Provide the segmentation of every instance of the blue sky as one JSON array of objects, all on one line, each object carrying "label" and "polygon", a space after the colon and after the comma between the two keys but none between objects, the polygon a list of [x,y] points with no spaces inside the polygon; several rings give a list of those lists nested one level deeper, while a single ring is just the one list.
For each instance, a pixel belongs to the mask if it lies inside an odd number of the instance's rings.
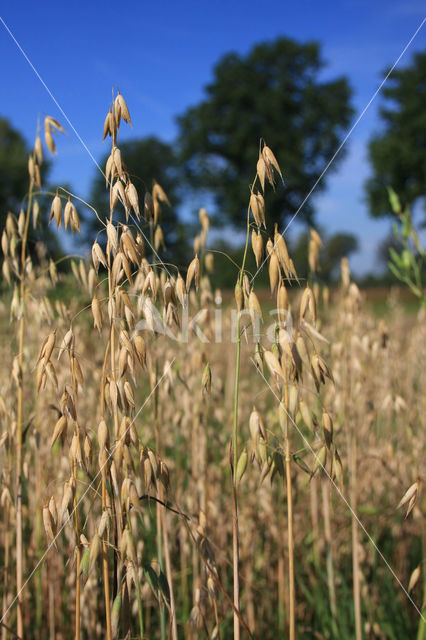
[{"label": "blue sky", "polygon": [[[291,2],[272,0],[262,3],[249,0],[228,2],[176,0],[153,3],[144,1],[120,3],[107,1],[17,2],[4,0],[0,12],[1,16],[96,159],[100,158],[108,148],[102,143],[102,127],[113,87],[118,87],[128,102],[134,124],[121,138],[154,134],[169,142],[176,136],[175,116],[203,99],[203,88],[212,78],[212,68],[221,56],[232,50],[245,55],[255,43],[284,36],[302,41],[317,40],[322,43],[322,55],[327,62],[324,77],[346,74],[354,91],[355,120],[380,84],[383,69],[393,64],[426,15],[425,3],[419,0]],[[71,183],[75,192],[85,197],[97,168],[4,27],[0,23],[0,58],[3,62],[0,113],[33,142],[38,114],[48,113],[64,123],[70,136],[60,138],[51,176],[52,181]],[[329,178],[327,191],[316,199],[318,222],[330,232],[347,231],[355,233],[360,239],[361,249],[352,261],[354,272],[363,273],[375,266],[375,246],[388,232],[389,222],[371,220],[363,200],[363,182],[370,172],[366,157],[366,143],[380,125],[377,116],[379,95],[348,140],[348,154],[336,173]],[[413,52],[426,49],[426,23],[401,61],[400,66],[408,65]],[[294,235],[300,228],[296,221],[290,230]]]}]

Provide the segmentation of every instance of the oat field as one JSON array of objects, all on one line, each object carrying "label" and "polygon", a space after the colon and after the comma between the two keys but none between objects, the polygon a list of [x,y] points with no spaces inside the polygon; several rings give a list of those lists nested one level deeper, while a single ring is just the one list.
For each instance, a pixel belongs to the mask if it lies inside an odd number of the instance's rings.
[{"label": "oat field", "polygon": [[[235,290],[229,296],[215,287],[215,252],[208,240],[209,215],[201,208],[199,231],[185,269],[163,262],[162,212],[169,197],[156,182],[140,202],[120,150],[120,130],[131,122],[124,96],[117,93],[105,119],[104,134],[112,148],[104,173],[110,197],[110,211],[92,211],[101,228],[86,258],[69,257],[70,272],[63,272],[31,238],[34,227],[50,216],[49,225],[80,232],[81,199],[63,188],[49,195],[48,211],[39,172],[45,156],[60,148],[62,124],[47,116],[28,161],[28,194],[20,211],[10,212],[2,236],[0,410],[0,546],[1,638],[5,639],[145,639],[245,638],[426,640],[425,581],[426,534],[424,508],[426,378],[424,374],[426,328],[425,313],[407,314],[394,291],[388,293],[385,316],[378,317],[366,308],[364,292],[352,281],[348,262],[343,260],[340,285],[328,291],[318,276],[321,238],[313,229],[305,257],[310,273],[308,281],[300,280],[280,230],[268,236],[268,193],[281,181],[281,167],[273,152],[273,140],[261,141],[251,187],[247,189],[247,218],[240,221],[247,236],[243,263],[235,266]],[[248,252],[254,252],[258,271],[269,272],[270,290],[257,289],[257,274],[246,271]]]}]

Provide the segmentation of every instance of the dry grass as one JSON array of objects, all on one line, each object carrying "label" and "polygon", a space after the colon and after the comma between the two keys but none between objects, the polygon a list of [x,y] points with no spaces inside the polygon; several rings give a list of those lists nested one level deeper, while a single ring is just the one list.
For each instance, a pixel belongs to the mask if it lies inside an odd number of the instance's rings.
[{"label": "dry grass", "polygon": [[[248,203],[246,255],[252,241],[258,267],[267,255],[272,297],[264,305],[265,293],[255,291],[241,264],[234,301],[217,313],[213,254],[205,250],[210,221],[204,208],[200,212],[200,229],[186,274],[162,263],[161,211],[169,201],[158,183],[139,203],[118,146],[119,126],[131,121],[125,99],[118,93],[105,121],[104,134],[113,141],[105,172],[110,195],[110,213],[95,212],[104,227],[88,259],[71,263],[77,294],[68,304],[50,302],[47,293],[65,279],[42,253],[34,267],[26,246],[32,217],[38,218],[42,146],[39,136],[29,163],[29,196],[24,211],[10,216],[2,240],[4,278],[12,294],[2,305],[0,396],[2,638],[195,638],[199,637],[400,638],[401,628],[424,639],[426,632],[420,621],[424,535],[421,482],[424,477],[425,439],[424,317],[406,320],[396,299],[392,299],[385,323],[371,315],[344,262],[341,288],[331,294],[317,280],[319,236],[313,232],[306,258],[311,268],[310,285],[299,284],[293,263],[278,229],[269,241],[262,224],[268,219],[268,187],[282,171],[270,148],[263,143]],[[49,213],[52,223],[79,230],[78,201],[60,189],[52,197]],[[59,123],[48,117],[45,126],[46,145],[54,152],[52,132],[62,131]],[[379,552],[383,552],[402,585],[394,579]],[[117,222],[117,212],[124,208],[126,223]],[[270,300],[279,315],[269,316]],[[185,315],[198,321],[186,327]]]}]

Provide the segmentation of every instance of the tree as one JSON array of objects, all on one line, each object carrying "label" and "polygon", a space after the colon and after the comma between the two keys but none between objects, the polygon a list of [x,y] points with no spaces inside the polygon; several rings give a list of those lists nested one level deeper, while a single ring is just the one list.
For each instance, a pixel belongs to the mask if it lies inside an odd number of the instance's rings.
[{"label": "tree", "polygon": [[[351,93],[348,83],[344,77],[329,81],[320,81],[319,76],[324,67],[318,42],[300,44],[289,39],[280,38],[275,41],[256,45],[246,57],[233,53],[224,56],[214,69],[214,80],[206,89],[206,99],[178,118],[180,152],[188,182],[191,188],[211,193],[221,217],[240,228],[249,197],[249,186],[253,180],[258,157],[260,140],[264,139],[277,157],[285,178],[285,187],[278,185],[274,194],[268,194],[267,211],[268,225],[272,230],[274,221],[281,224],[297,210],[336,149],[339,139],[348,123],[352,112],[349,102]],[[304,206],[302,214],[307,221],[312,219],[314,209],[311,197]],[[335,171],[341,159],[340,155],[330,167]],[[319,184],[316,192],[325,188],[324,178]]]},{"label": "tree", "polygon": [[[0,234],[4,227],[8,211],[18,214],[21,208],[26,206],[25,198],[29,187],[28,160],[30,150],[20,132],[14,129],[6,119],[0,117]],[[47,248],[49,255],[55,259],[59,258],[62,254],[57,235],[47,226],[51,197],[38,194],[37,199],[40,205],[41,215],[41,222],[36,229],[32,229],[29,238],[29,249],[33,259],[37,260],[37,243],[42,243]],[[50,164],[45,158],[40,168],[43,185],[48,175]]]},{"label": "tree", "polygon": [[12,127],[6,119],[0,118],[0,227],[3,228],[8,210],[19,211],[23,200],[28,190],[29,179],[28,176],[28,155],[29,151],[25,141],[19,132]]},{"label": "tree", "polygon": [[372,139],[369,145],[369,158],[372,166],[373,174],[366,184],[367,199],[371,215],[375,217],[393,215],[389,200],[387,187],[392,187],[399,196],[403,208],[408,206],[412,208],[415,203],[425,199],[426,193],[426,111],[424,106],[426,99],[426,52],[415,54],[411,66],[393,72],[388,81],[388,85],[381,91],[386,103],[379,111],[383,124],[383,131]]},{"label": "tree", "polygon": [[[172,147],[155,137],[148,137],[142,139],[119,143],[121,155],[129,173],[131,180],[137,189],[141,212],[143,212],[143,205],[145,193],[152,190],[153,182],[158,182],[164,190],[172,206],[162,205],[160,224],[164,234],[167,249],[167,253],[159,252],[163,259],[175,261],[177,265],[186,264],[187,256],[185,249],[182,226],[178,221],[176,210],[180,202],[178,163]],[[89,202],[97,211],[101,219],[105,219],[109,214],[109,192],[106,188],[104,178],[99,172],[93,180]],[[88,225],[89,229],[99,231],[100,225],[93,212],[89,212],[87,217],[91,221]],[[115,213],[123,223],[125,221],[124,212],[118,205]],[[142,228],[145,235],[149,240],[149,229],[142,219],[139,224]],[[108,156],[107,154],[100,163],[100,167],[105,167]],[[135,222],[129,218],[128,226],[135,226]]]}]

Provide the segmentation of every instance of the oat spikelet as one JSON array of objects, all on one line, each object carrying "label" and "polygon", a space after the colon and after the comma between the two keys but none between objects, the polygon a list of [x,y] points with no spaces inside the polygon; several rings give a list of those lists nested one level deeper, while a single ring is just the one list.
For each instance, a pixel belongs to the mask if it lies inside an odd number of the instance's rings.
[{"label": "oat spikelet", "polygon": [[41,165],[43,161],[43,150],[41,140],[39,135],[37,131],[34,147],[34,152],[36,156],[38,164]]},{"label": "oat spikelet", "polygon": [[330,449],[333,441],[333,422],[331,418],[327,412],[325,408],[323,408],[322,418],[322,422],[324,437],[325,442],[328,449]]},{"label": "oat spikelet", "polygon": [[125,191],[128,200],[134,212],[139,219],[140,217],[139,202],[138,198],[138,194],[136,189],[134,185],[129,181],[126,186]]},{"label": "oat spikelet", "polygon": [[269,260],[269,278],[271,294],[274,295],[278,288],[281,276],[280,268],[278,259],[275,253],[271,253]]},{"label": "oat spikelet", "polygon": [[44,121],[44,125],[45,141],[49,150],[53,155],[56,151],[56,148],[52,134],[52,133],[56,134],[57,132],[66,133],[65,129],[60,124],[60,123],[50,116],[46,116]]},{"label": "oat spikelet", "polygon": [[155,181],[154,182],[152,192],[152,199],[155,201],[159,201],[171,206],[170,202],[164,190],[161,186],[160,184]]},{"label": "oat spikelet", "polygon": [[408,503],[407,513],[406,511],[406,519],[414,507],[417,500],[419,489],[419,485],[417,481],[410,486],[404,495],[401,499],[397,506],[397,509],[407,504]]},{"label": "oat spikelet", "polygon": [[251,289],[248,299],[248,306],[253,326],[257,325],[256,324],[256,316],[263,322],[263,317],[260,304],[256,294]]},{"label": "oat spikelet", "polygon": [[94,565],[95,564],[100,552],[101,547],[100,540],[98,533],[95,533],[95,534],[90,545],[90,549],[89,564],[88,571],[90,572]]},{"label": "oat spikelet", "polygon": [[94,321],[94,328],[98,329],[99,334],[100,333],[102,328],[102,317],[101,308],[97,296],[95,295],[92,299],[91,307]]},{"label": "oat spikelet", "polygon": [[283,370],[279,361],[276,355],[272,351],[266,350],[264,352],[264,358],[270,372],[277,382],[280,378],[285,381],[285,376]]},{"label": "oat spikelet", "polygon": [[191,262],[188,268],[186,282],[186,290],[189,291],[191,286],[192,281],[194,280],[196,289],[197,291],[199,286],[200,280],[200,265],[199,260],[197,254]]},{"label": "oat spikelet", "polygon": [[409,593],[413,590],[417,583],[421,574],[421,565],[418,565],[413,571],[410,577],[408,585],[407,590]]},{"label": "oat spikelet", "polygon": [[[277,171],[280,177],[283,182],[283,178],[281,170],[274,154],[270,148],[265,145],[262,151],[262,156],[264,160],[266,167],[266,172],[272,187],[274,185],[272,167]],[[270,175],[272,175],[272,180],[270,176]]]},{"label": "oat spikelet", "polygon": [[[46,535],[50,544],[54,542],[55,536],[55,530],[56,526],[52,515],[49,509],[49,505],[48,503],[43,506],[43,513],[42,511],[44,530],[45,528]],[[56,543],[54,543],[56,549]]]},{"label": "oat spikelet", "polygon": [[108,222],[106,229],[107,231],[108,242],[114,254],[117,252],[118,246],[118,236],[117,231],[115,227],[112,223]]},{"label": "oat spikelet", "polygon": [[56,338],[56,329],[50,333],[44,341],[39,354],[38,362],[40,362],[43,358],[45,363],[49,361],[55,346]]},{"label": "oat spikelet", "polygon": [[211,388],[211,380],[212,378],[211,371],[209,363],[207,363],[205,367],[203,372],[201,384],[202,394],[203,396],[208,395],[210,394]]},{"label": "oat spikelet", "polygon": [[261,264],[263,257],[264,252],[263,241],[261,234],[252,229],[251,240],[253,252],[255,256],[256,264],[257,268]]},{"label": "oat spikelet", "polygon": [[266,165],[263,157],[260,155],[258,160],[256,170],[257,168],[257,175],[259,179],[262,189],[263,193],[265,190],[265,185],[266,169]]},{"label": "oat spikelet", "polygon": [[265,212],[265,205],[263,196],[258,192],[256,194],[252,192],[250,197],[249,206],[250,210],[251,210],[257,226],[260,227],[262,224],[266,229]]},{"label": "oat spikelet", "polygon": [[55,196],[52,202],[50,214],[49,225],[51,221],[54,217],[57,228],[61,228],[62,218],[62,203],[57,191]]},{"label": "oat spikelet", "polygon": [[111,108],[110,108],[104,122],[103,133],[103,139],[104,141],[107,136],[108,135],[112,137],[114,136],[115,124],[114,118],[112,113]]},{"label": "oat spikelet", "polygon": [[118,91],[115,101],[115,107],[118,111],[118,112],[125,122],[131,126],[132,126],[132,124],[129,111],[125,100],[122,95]]}]

